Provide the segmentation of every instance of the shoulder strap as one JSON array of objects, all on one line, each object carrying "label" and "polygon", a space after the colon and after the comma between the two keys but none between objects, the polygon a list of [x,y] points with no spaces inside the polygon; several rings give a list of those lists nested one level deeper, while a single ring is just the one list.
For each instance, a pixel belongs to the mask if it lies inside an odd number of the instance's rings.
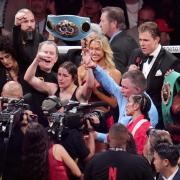
[{"label": "shoulder strap", "polygon": [[144,123],[148,121],[145,119],[141,119],[134,127],[131,133],[133,136],[134,136],[137,130],[143,123]]}]

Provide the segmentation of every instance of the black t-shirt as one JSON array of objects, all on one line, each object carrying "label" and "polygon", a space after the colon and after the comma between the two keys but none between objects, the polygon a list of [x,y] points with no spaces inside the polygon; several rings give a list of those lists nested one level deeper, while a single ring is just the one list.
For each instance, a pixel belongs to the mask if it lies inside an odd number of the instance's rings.
[{"label": "black t-shirt", "polygon": [[101,153],[95,155],[92,160],[88,163],[84,174],[85,174],[84,179],[87,180],[109,180],[107,179],[116,180],[153,180],[152,172],[151,168],[149,164],[144,158],[137,155],[131,154],[127,152],[123,151],[110,151],[109,149],[109,151]]},{"label": "black t-shirt", "polygon": [[[41,107],[43,100],[48,97],[48,95],[44,93],[38,91],[32,87],[27,91],[25,91],[31,93],[32,95],[32,97],[30,101],[29,100],[29,104],[33,113],[37,114],[38,116],[39,123],[40,123],[46,127],[48,124],[47,120],[44,119],[46,119],[43,114]],[[35,76],[39,78],[45,82],[49,82],[57,84],[57,80],[56,73],[52,72],[48,73],[43,71],[38,68],[36,72]]]}]

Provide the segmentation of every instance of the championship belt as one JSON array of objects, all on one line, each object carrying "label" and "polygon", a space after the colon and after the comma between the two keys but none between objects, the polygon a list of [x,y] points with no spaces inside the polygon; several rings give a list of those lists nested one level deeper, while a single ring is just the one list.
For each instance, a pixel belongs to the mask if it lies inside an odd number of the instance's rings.
[{"label": "championship belt", "polygon": [[3,27],[4,25],[5,13],[5,9],[7,4],[7,0],[0,0],[0,27]]},{"label": "championship belt", "polygon": [[89,34],[91,29],[90,22],[90,18],[71,15],[57,15],[59,16],[52,15],[48,15],[47,20],[46,26],[46,30],[54,36],[63,40],[70,41],[75,41],[80,40],[84,38]]},{"label": "championship belt", "polygon": [[174,96],[180,89],[180,73],[174,71],[169,74],[170,75],[165,76],[165,77],[161,93],[162,103],[162,109],[163,121],[166,128],[168,124],[172,124],[173,122],[173,118],[171,114],[171,108]]}]

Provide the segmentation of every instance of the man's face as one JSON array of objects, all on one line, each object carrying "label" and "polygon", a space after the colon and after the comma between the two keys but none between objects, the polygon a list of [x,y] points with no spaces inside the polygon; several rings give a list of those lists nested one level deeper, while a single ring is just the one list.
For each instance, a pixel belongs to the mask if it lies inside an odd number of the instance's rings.
[{"label": "man's face", "polygon": [[131,95],[135,94],[139,94],[141,92],[139,92],[137,87],[135,87],[135,86],[131,81],[131,80],[127,78],[123,78],[121,84],[121,91],[122,95],[128,99]]},{"label": "man's face", "polygon": [[25,19],[21,24],[21,30],[25,32],[31,32],[35,30],[35,22],[34,15],[30,12],[26,12]]},{"label": "man's face", "polygon": [[153,162],[157,173],[158,172],[162,172],[163,171],[165,166],[166,166],[166,161],[160,158],[161,157],[157,154],[159,153],[154,152],[154,161]]},{"label": "man's face", "polygon": [[33,10],[33,13],[38,15],[39,14],[45,14],[47,9],[47,0],[32,0],[30,1],[31,5],[30,4],[31,8],[32,12]]},{"label": "man's face", "polygon": [[109,37],[111,37],[111,23],[108,19],[107,14],[105,11],[104,14],[103,12],[100,18],[100,26],[104,34],[108,36]]},{"label": "man's face", "polygon": [[155,19],[155,15],[154,11],[150,10],[141,10],[138,15],[138,25],[139,25],[145,22],[150,21],[154,21]]},{"label": "man's face", "polygon": [[150,55],[158,46],[160,38],[158,37],[151,37],[153,36],[149,33],[151,32],[146,31],[146,32],[139,33],[139,41],[140,47],[142,51],[145,55]]},{"label": "man's face", "polygon": [[42,45],[42,46],[38,53],[42,54],[43,56],[43,57],[39,63],[40,68],[46,72],[51,72],[52,68],[56,62],[58,57],[57,56],[56,49],[54,45],[50,44],[46,44]]}]

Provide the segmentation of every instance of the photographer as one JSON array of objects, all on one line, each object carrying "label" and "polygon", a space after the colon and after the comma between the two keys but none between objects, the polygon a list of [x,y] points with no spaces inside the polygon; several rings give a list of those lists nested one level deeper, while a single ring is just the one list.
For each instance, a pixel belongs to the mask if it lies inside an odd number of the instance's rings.
[{"label": "photographer", "polygon": [[[3,175],[2,179],[5,180],[20,180],[21,170],[21,162],[22,148],[22,144],[26,127],[30,119],[31,121],[32,119],[32,112],[28,110],[25,110],[23,107],[16,107],[16,100],[18,103],[23,96],[22,89],[21,85],[17,82],[13,81],[8,81],[4,86],[2,92],[2,97],[9,99],[10,102],[4,103],[2,105],[2,109],[8,109],[11,103],[12,108],[13,108],[19,112],[21,112],[20,113],[20,117],[18,113],[18,116],[14,115],[12,124],[12,128],[10,131],[10,126],[7,121],[6,129],[7,127],[8,132],[3,134],[1,130],[1,132],[0,136],[1,140],[1,151],[0,155],[1,163],[1,171]],[[2,110],[1,115],[4,115]],[[10,110],[9,114],[13,113]],[[1,117],[4,118],[3,116]]]}]

